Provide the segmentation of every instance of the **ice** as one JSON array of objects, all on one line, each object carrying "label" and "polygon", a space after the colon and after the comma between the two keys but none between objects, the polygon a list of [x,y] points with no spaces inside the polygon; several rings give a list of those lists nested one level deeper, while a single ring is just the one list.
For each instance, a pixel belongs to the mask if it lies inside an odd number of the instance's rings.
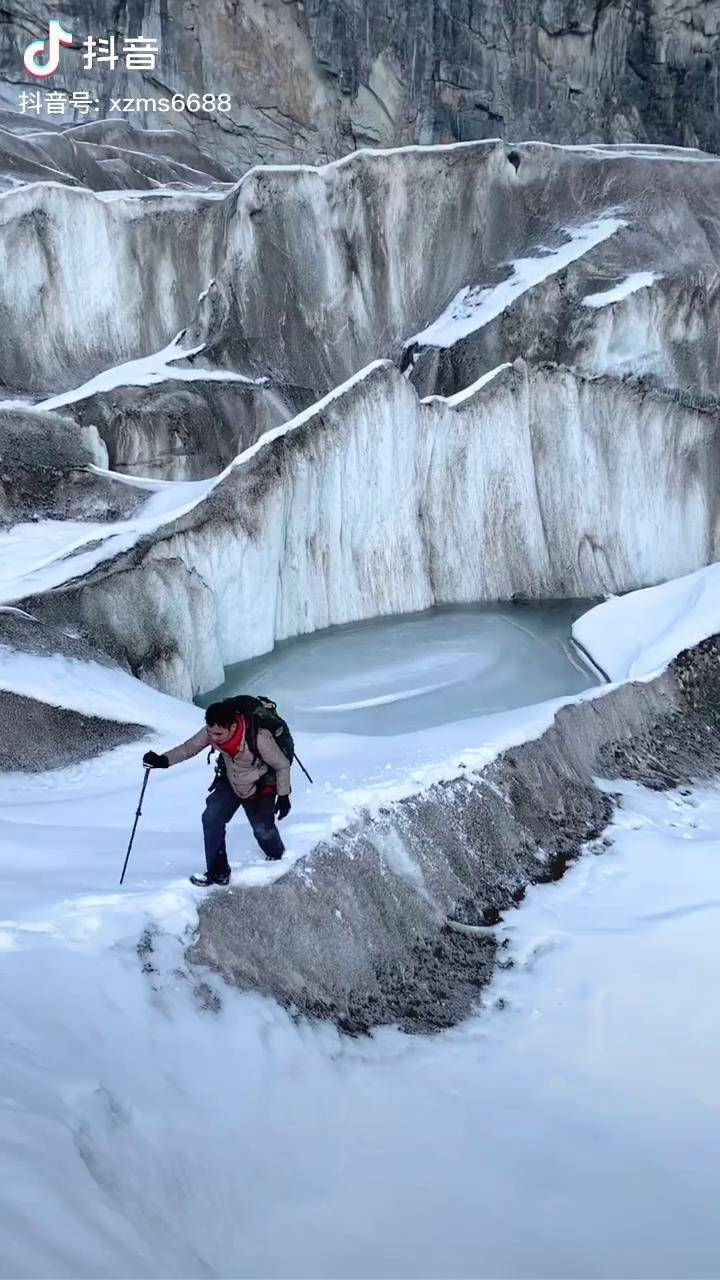
[{"label": "ice", "polygon": [[516,605],[439,609],[409,616],[346,625],[278,644],[270,655],[229,668],[224,685],[199,699],[203,705],[236,692],[265,693],[274,698],[293,727],[315,733],[400,734],[508,710],[587,689],[597,682],[575,658],[568,642],[570,624],[583,608],[579,602],[549,602],[535,606]]},{"label": "ice", "polygon": [[[237,467],[243,466],[279,438],[300,428],[309,420],[388,363],[377,360],[317,402],[288,421],[265,432],[260,439],[243,451],[221,473],[199,481],[151,481],[122,476],[93,466],[94,473],[110,476],[119,482],[147,488],[151,495],[128,519],[110,522],[86,522],[45,520],[23,523],[0,533],[0,556],[6,567],[0,574],[0,600],[8,602],[32,592],[48,590],[91,570],[94,566],[132,547],[140,537],[174,521],[197,506]],[[109,370],[85,386],[67,394],[72,400],[110,387],[116,377],[122,382],[133,376],[148,376],[151,381],[182,354],[175,340],[167,349],[147,359]],[[55,407],[66,397],[60,396],[53,403]],[[127,373],[129,366],[137,371],[132,376]]]},{"label": "ice", "polygon": [[455,394],[449,396],[431,395],[426,397],[422,400],[422,404],[438,403],[453,408],[461,405],[466,401],[470,399],[481,389],[493,380],[505,370],[512,367],[511,362],[505,362],[490,370],[475,381]]}]

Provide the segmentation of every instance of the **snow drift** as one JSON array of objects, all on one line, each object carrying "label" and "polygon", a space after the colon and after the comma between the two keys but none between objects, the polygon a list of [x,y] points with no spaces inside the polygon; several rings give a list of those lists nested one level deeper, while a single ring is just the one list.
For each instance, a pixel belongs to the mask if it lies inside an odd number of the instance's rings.
[{"label": "snow drift", "polygon": [[720,631],[720,564],[713,564],[678,579],[607,600],[586,613],[573,624],[573,636],[613,680],[636,679],[651,676],[661,669],[682,650]]}]

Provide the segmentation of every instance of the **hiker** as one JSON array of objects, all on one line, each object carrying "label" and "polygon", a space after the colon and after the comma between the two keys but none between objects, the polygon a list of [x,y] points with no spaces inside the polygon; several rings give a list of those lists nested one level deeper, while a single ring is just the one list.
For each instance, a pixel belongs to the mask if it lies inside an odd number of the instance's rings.
[{"label": "hiker", "polygon": [[163,754],[147,751],[142,759],[145,767],[166,768],[193,757],[208,747],[219,750],[220,760],[208,797],[202,819],[207,873],[190,876],[191,883],[203,887],[228,884],[230,876],[226,847],[226,826],[241,804],[250,822],[255,837],[268,860],[280,860],[284,851],[284,845],[274,818],[284,819],[290,811],[290,761],[280,748],[269,729],[258,726],[253,745],[248,739],[248,721],[231,699],[209,705],[205,714],[206,726],[186,741]]}]

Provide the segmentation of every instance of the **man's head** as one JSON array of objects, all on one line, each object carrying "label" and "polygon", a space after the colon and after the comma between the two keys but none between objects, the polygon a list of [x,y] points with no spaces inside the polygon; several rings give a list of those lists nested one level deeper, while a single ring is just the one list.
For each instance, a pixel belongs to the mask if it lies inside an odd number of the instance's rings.
[{"label": "man's head", "polygon": [[238,714],[233,709],[231,704],[227,701],[213,703],[207,708],[205,717],[208,734],[214,746],[220,747],[232,739],[238,729]]}]

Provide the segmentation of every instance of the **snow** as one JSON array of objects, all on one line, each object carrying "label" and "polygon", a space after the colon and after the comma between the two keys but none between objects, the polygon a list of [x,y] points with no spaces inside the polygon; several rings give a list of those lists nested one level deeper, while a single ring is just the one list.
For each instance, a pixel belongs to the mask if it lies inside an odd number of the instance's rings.
[{"label": "snow", "polygon": [[580,153],[607,159],[626,159],[686,163],[718,163],[719,157],[694,148],[666,145],[635,143],[579,144],[558,144],[535,140],[524,145],[541,148]]},{"label": "snow", "polygon": [[[87,887],[96,897],[96,915],[116,909],[112,842],[103,836],[105,856],[93,844],[101,827],[123,829],[132,806],[129,799],[142,777],[140,758],[148,745],[160,751],[189,736],[204,722],[201,709],[149,687],[118,667],[61,656],[23,653],[0,644],[0,689],[86,714],[148,727],[148,743],[124,746],[87,763],[43,775],[0,775],[0,810],[6,820],[51,827],[56,852],[63,847],[64,875],[84,875]],[[414,729],[388,734],[386,726],[376,726],[379,737],[368,731],[373,721],[356,720],[353,733],[324,725],[319,732],[304,729],[313,719],[302,713],[302,698],[286,698],[282,662],[272,689],[293,721],[298,753],[317,782],[312,788],[296,768],[293,777],[294,811],[285,826],[294,854],[272,873],[280,874],[312,848],[322,834],[353,822],[361,808],[373,812],[388,803],[492,761],[500,751],[541,734],[550,725],[557,709],[571,701],[602,696],[608,687],[588,688],[590,677],[550,676],[565,692],[538,704],[467,718],[458,703],[449,702],[451,721],[441,724],[431,699],[414,710]],[[159,832],[172,832],[181,880],[169,879],[173,892],[192,902],[194,892],[181,874],[193,868],[191,850],[198,845],[196,827],[207,784],[208,769],[204,754],[166,773],[153,775],[136,869],[128,877],[128,889],[139,886],[149,898],[168,889],[169,861],[157,857],[165,842]],[[231,858],[237,841],[242,876],[246,865],[254,878],[258,869],[255,849],[242,826],[237,825],[230,844]],[[422,636],[412,644],[398,632],[393,643],[405,647],[407,674],[423,660]],[[304,668],[309,672],[316,661],[316,638],[295,642],[306,649]],[[36,888],[31,879],[24,883],[19,905],[36,907]],[[403,670],[390,664],[386,679],[401,693]],[[62,829],[71,826],[74,848],[63,846]],[[5,909],[11,909],[12,894],[6,884]],[[351,690],[357,677],[346,675],[346,687]],[[536,663],[542,659],[542,642],[536,646]],[[340,689],[338,674],[328,688]],[[354,641],[351,628],[343,640]],[[484,642],[492,652],[492,635]],[[558,660],[550,652],[549,667]]]},{"label": "snow", "polygon": [[191,348],[183,348],[180,344],[182,332],[161,351],[109,368],[78,387],[35,404],[36,409],[48,411],[56,410],[98,394],[102,394],[122,386],[148,387],[167,380],[184,381],[204,381],[240,382],[255,385],[265,385],[267,379],[255,379],[236,372],[189,367],[175,367],[175,361],[189,358],[203,352],[205,343]]},{"label": "snow", "polygon": [[[62,526],[30,521],[0,535],[0,602],[20,603],[31,594],[54,589],[147,539],[133,588],[148,650],[153,649],[154,561],[162,555],[176,561],[166,622],[178,644],[178,662],[157,676],[175,693],[191,696],[220,682],[223,667],[271,650],[277,640],[372,616],[411,613],[435,605],[565,595],[597,597],[694,570],[706,561],[715,534],[712,483],[712,424],[677,402],[641,395],[622,383],[609,388],[566,371],[519,368],[512,378],[502,374],[458,403],[421,404],[414,389],[390,362],[376,361],[288,422],[273,427],[211,480],[154,484],[136,510],[123,520]],[[232,511],[240,500],[258,522],[254,533],[241,518],[204,520],[200,511],[180,530],[176,525],[225,480]],[[273,452],[261,500],[240,472]],[[122,619],[103,612],[102,625],[122,645]],[[208,587],[200,608],[181,565]],[[687,455],[699,460],[690,481],[685,473]],[[624,426],[619,452],[617,422],[622,414]],[[677,448],[666,449],[670,430]]]},{"label": "snow", "polygon": [[[559,883],[535,889],[493,929],[513,967],[498,972],[479,1015],[441,1037],[411,1039],[390,1027],[367,1039],[346,1042],[328,1027],[298,1023],[269,1000],[227,989],[211,974],[185,977],[182,958],[202,895],[186,879],[201,864],[199,819],[209,775],[204,756],[150,778],[125,886],[117,884],[142,780],[142,750],[176,743],[201,724],[199,709],[152,689],[114,666],[0,648],[0,688],[83,713],[148,727],[147,739],[50,774],[0,774],[3,984],[0,999],[0,1127],[8,1157],[0,1206],[2,1276],[429,1277],[613,1277],[702,1280],[720,1272],[717,1232],[718,1075],[720,1047],[715,1026],[720,790],[650,793],[632,784],[604,784],[622,803],[608,832]],[[541,734],[566,703],[602,697],[545,627],[518,628],[518,612],[487,610],[481,637],[466,621],[392,619],[346,630],[341,663],[318,635],[279,648],[252,668],[287,710],[315,786],[294,770],[292,813],[282,827],[290,852],[281,865],[265,865],[242,820],[229,829],[233,882],[262,889],[305,858],[319,840],[366,812],[492,762],[499,752]],[[478,549],[508,544],[544,583],[542,529],[519,538],[501,482],[509,482],[521,509],[548,506],[562,566],[578,560],[555,513],[573,506],[546,436],[527,444],[527,425],[510,399],[491,431],[448,412],[426,445],[404,382],[394,406],[368,401],[345,450],[344,425],[314,437],[314,470],[300,454],[279,500],[272,493],[256,561],[286,635],[300,618],[315,624],[341,583],[350,608],[414,562],[408,532],[421,488],[397,486],[397,475],[419,477],[437,524],[423,543],[445,580]],[[123,522],[38,521],[0,532],[0,598],[9,600],[62,585],[192,510],[228,475],[277,440],[308,424],[388,362],[377,361],[247,450],[211,481],[168,483],[113,477],[148,493],[139,511]],[[605,602],[576,621],[574,633],[615,680],[649,676],[685,646],[720,628],[720,564],[669,583]],[[639,573],[657,564],[657,523],[665,525],[667,554],[694,556],[707,539],[701,486],[691,501],[668,469],[666,490],[646,484],[633,443],[604,470],[590,446],[603,425],[556,388],[549,402],[574,423],[559,442],[564,455],[581,457],[598,505],[574,513],[606,555],[604,473],[630,475],[637,528],[623,506],[609,515]],[[567,231],[567,244],[512,263],[509,278],[492,289],[464,288],[440,319],[412,341],[453,342],[500,314],[517,297],[627,224],[610,215]],[[54,409],[123,385],[151,386],[165,378],[250,381],[239,374],[174,367],[191,354],[175,341],[155,354],[122,364],[36,407]],[[331,571],[301,559],[318,509],[341,547]],[[502,524],[457,529],[452,518],[468,491],[502,511]],[[649,475],[660,468],[668,432],[664,409],[653,432],[637,410]],[[501,365],[452,397],[428,397],[438,410],[463,408],[509,365]],[[661,149],[581,147],[604,158],[700,160]],[[604,307],[661,278],[647,271],[582,302]],[[352,578],[341,560],[360,545],[375,555],[373,581]],[[190,564],[224,595],[209,569],[229,557],[217,542]],[[158,195],[222,200],[225,193],[94,193],[101,203]],[[387,524],[377,524],[359,480],[373,485]],[[272,539],[279,536],[297,558],[274,562]],[[217,628],[237,631],[238,594]],[[247,552],[238,530],[230,531],[238,562]],[[201,1010],[196,989],[202,979],[212,1000]],[[388,590],[367,607],[397,603]],[[249,610],[246,630],[261,634]]]},{"label": "snow", "polygon": [[456,407],[471,399],[474,394],[496,378],[503,371],[513,367],[511,362],[505,362],[487,372],[467,387],[450,396],[431,395],[422,399],[421,403],[426,404],[438,402],[450,407]]},{"label": "snow", "polygon": [[588,295],[581,300],[583,306],[591,308],[601,308],[622,300],[641,289],[648,287],[657,281],[663,278],[662,274],[654,271],[640,271],[629,275],[610,290]]},{"label": "snow", "polygon": [[[225,1276],[526,1278],[587,1276],[700,1280],[719,1271],[715,1200],[720,1120],[715,1098],[720,1056],[715,1020],[720,792],[650,793],[635,785],[611,783],[623,799],[601,857],[599,841],[559,883],[533,889],[494,929],[514,967],[499,971],[478,1015],[443,1036],[410,1038],[390,1028],[358,1041],[343,1040],[328,1026],[297,1023],[271,1001],[226,988],[211,974],[181,977],[182,953],[200,896],[184,879],[196,862],[207,769],[200,760],[151,777],[124,890],[117,883],[142,776],[139,744],[54,774],[1,778],[3,898],[0,1076],[3,1137],[13,1155],[0,1206],[4,1276],[65,1277]],[[472,748],[474,768],[503,746],[543,730],[557,703],[394,740],[301,734],[298,748],[319,773],[316,789],[296,779],[293,812],[284,827],[295,859],[317,839],[348,790],[378,799],[386,760],[392,764],[386,790],[402,791],[406,766],[430,781],[444,751]],[[158,742],[197,713],[107,668],[88,670],[84,684],[48,659],[36,659],[24,677],[43,691],[98,710],[113,701],[125,713],[131,686],[158,727]],[[236,879],[260,886],[287,869],[258,864],[244,827],[232,824],[230,848]],[[202,978],[217,1007],[200,1008],[192,990]],[[0,663],[4,684],[19,687],[21,657],[13,673]],[[137,942],[146,924],[149,951],[138,957]]]},{"label": "snow", "polygon": [[[412,154],[441,154],[475,150],[480,153],[503,145],[510,151],[514,145],[498,137],[448,143],[413,144],[384,148],[359,148],[339,158],[321,166],[302,164],[276,165],[256,165],[247,170],[231,190],[236,191],[242,184],[266,173],[307,173],[321,176],[367,159],[380,161],[392,156]],[[718,157],[695,149],[652,144],[560,144],[537,140],[531,140],[516,145],[531,148],[542,148],[559,152],[575,152],[606,159],[626,159],[652,161],[672,161],[690,163],[718,163]]]},{"label": "snow", "polygon": [[[207,189],[185,188],[169,189],[158,187],[147,189],[129,189],[97,191],[77,183],[69,183],[51,179],[25,182],[8,190],[0,191],[0,200],[10,200],[38,188],[46,189],[51,188],[78,194],[106,203],[121,202],[125,200],[158,199],[215,201],[225,199],[229,191],[235,189],[228,185],[221,191]],[[62,172],[57,166],[53,166],[56,172]],[[26,139],[36,135],[27,134]]]},{"label": "snow", "polygon": [[[129,549],[142,537],[191,510],[210,492],[220,477],[204,481],[178,482],[153,486],[152,496],[128,519],[112,522],[43,520],[20,523],[6,530],[0,530],[0,600],[7,602],[32,593],[50,590],[74,577],[87,573],[99,563]],[[97,468],[92,469],[100,474],[106,474]]]},{"label": "snow", "polygon": [[422,345],[449,347],[491,322],[526,292],[586,254],[628,224],[626,219],[619,217],[611,210],[598,218],[575,227],[564,227],[559,230],[569,238],[558,247],[540,249],[536,255],[518,259],[510,264],[510,275],[493,287],[467,286],[459,291],[442,314],[427,328],[409,339],[405,346]]},{"label": "snow", "polygon": [[225,184],[221,190],[214,190],[207,188],[198,189],[181,187],[173,189],[158,187],[151,189],[123,189],[115,191],[97,191],[91,193],[104,202],[111,202],[146,199],[150,197],[161,197],[167,199],[175,199],[179,197],[186,197],[206,201],[223,201],[231,188],[231,184]]},{"label": "snow", "polygon": [[573,624],[573,635],[614,681],[649,677],[661,670],[681,651],[720,631],[720,564],[713,564],[672,581],[611,598],[587,612]]},{"label": "snow", "polygon": [[97,717],[139,725],[161,724],[180,732],[190,725],[190,732],[198,721],[197,709],[150,687],[116,666],[66,657],[60,654],[34,654],[18,651],[5,644],[0,644],[0,689],[66,709]]}]

